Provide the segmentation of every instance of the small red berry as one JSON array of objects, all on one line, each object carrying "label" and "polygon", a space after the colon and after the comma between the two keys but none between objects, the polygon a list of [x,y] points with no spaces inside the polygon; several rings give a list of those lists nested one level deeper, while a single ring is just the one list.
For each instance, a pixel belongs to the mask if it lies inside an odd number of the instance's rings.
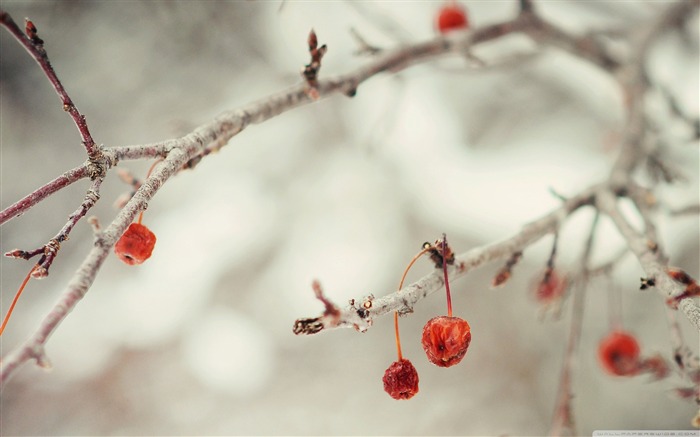
[{"label": "small red berry", "polygon": [[471,340],[470,326],[466,321],[458,317],[442,316],[438,316],[433,318],[427,322],[423,329],[422,342],[423,347],[430,362],[440,367],[450,367],[458,363],[462,360],[466,353]]},{"label": "small red berry", "polygon": [[640,368],[639,361],[640,348],[635,338],[630,334],[623,331],[613,331],[605,338],[600,343],[598,349],[598,357],[601,365],[608,373],[618,376],[632,376],[638,373]]},{"label": "small red berry", "polygon": [[412,398],[419,390],[418,386],[419,380],[418,374],[415,368],[409,360],[403,359],[393,362],[385,372],[383,379],[384,389],[392,398],[399,400],[406,400]]},{"label": "small red berry", "polygon": [[142,263],[151,256],[156,240],[156,236],[145,226],[139,223],[132,223],[123,234],[116,244],[114,250],[119,259],[130,265],[136,265]]},{"label": "small red berry", "polygon": [[469,26],[467,15],[465,9],[460,5],[453,1],[441,8],[438,14],[437,25],[439,32],[444,34],[450,31],[460,29],[465,29]]}]

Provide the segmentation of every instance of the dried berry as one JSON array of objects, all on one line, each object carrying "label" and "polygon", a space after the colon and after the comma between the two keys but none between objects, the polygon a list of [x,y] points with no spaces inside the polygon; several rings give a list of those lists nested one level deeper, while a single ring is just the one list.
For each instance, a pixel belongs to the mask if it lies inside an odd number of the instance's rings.
[{"label": "dried berry", "polygon": [[145,226],[139,223],[132,223],[127,229],[116,244],[114,250],[119,259],[130,265],[136,265],[142,263],[151,256],[156,240],[156,236]]},{"label": "dried berry", "polygon": [[437,25],[439,32],[444,34],[452,30],[463,29],[467,28],[469,24],[465,9],[453,0],[441,8],[438,14]]},{"label": "dried berry", "polygon": [[471,340],[471,333],[469,324],[464,320],[458,317],[442,316],[438,316],[428,321],[423,329],[422,342],[423,347],[430,362],[440,367],[450,367],[458,363],[464,358]]},{"label": "dried berry", "polygon": [[418,386],[419,380],[418,374],[415,368],[409,360],[405,359],[400,359],[397,361],[393,362],[385,372],[383,379],[384,389],[391,397],[398,400],[409,399],[415,395],[419,390]]},{"label": "dried berry", "polygon": [[630,334],[623,331],[613,331],[605,338],[600,343],[598,349],[598,357],[601,365],[608,373],[618,376],[632,376],[638,373],[640,369],[639,357],[640,353],[640,348],[635,338]]}]

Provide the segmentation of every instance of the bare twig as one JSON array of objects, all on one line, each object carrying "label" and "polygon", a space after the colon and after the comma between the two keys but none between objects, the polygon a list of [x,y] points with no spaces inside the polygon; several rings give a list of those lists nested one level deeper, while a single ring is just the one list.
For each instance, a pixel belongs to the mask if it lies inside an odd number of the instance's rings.
[{"label": "bare twig", "polygon": [[40,187],[31,193],[4,209],[0,213],[0,225],[14,218],[19,216],[46,198],[77,181],[89,176],[88,165],[82,165],[68,171],[51,181]]},{"label": "bare twig", "polygon": [[67,240],[72,230],[81,218],[83,218],[99,199],[99,190],[103,180],[102,178],[97,178],[92,183],[91,187],[88,191],[80,207],[70,215],[67,222],[59,232],[45,245],[35,250],[31,251],[14,250],[5,254],[7,256],[26,259],[29,259],[42,253],[42,255],[32,273],[32,277],[37,278],[43,278],[48,275],[49,269],[55,258],[60,248],[61,243]]},{"label": "bare twig", "polygon": [[43,44],[44,42],[37,35],[37,29],[31,21],[27,20],[26,33],[25,35],[7,12],[0,10],[0,24],[8,30],[22,45],[40,66],[57,93],[62,102],[64,110],[69,113],[75,124],[82,138],[82,142],[90,160],[96,162],[101,160],[100,146],[96,145],[91,135],[84,115],[81,114],[75,105],[56,74],[50,62]]}]

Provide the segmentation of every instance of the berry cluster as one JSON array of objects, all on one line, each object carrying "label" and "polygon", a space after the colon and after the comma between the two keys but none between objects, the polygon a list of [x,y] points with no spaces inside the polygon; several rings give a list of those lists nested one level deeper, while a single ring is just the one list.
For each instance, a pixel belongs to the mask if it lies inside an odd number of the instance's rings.
[{"label": "berry cluster", "polygon": [[[452,309],[447,266],[454,263],[454,256],[447,243],[446,237],[443,233],[443,239],[436,241],[434,245],[425,242],[422,250],[413,258],[405,270],[399,285],[400,291],[408,271],[418,258],[424,254],[429,253],[437,268],[442,268],[447,299],[447,316],[440,316],[430,319],[424,327],[421,342],[424,350],[429,361],[439,367],[450,367],[459,363],[465,356],[471,340],[471,334],[470,325],[463,319],[452,316]],[[395,330],[398,359],[386,370],[383,379],[384,389],[393,399],[409,399],[417,393],[419,379],[417,371],[411,362],[402,356],[398,325],[398,312],[394,314],[395,322]]]}]

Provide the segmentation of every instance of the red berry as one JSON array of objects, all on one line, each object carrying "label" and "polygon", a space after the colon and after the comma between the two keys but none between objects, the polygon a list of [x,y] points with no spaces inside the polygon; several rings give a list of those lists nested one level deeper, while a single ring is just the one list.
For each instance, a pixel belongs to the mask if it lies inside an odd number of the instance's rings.
[{"label": "red berry", "polygon": [[456,29],[466,29],[469,24],[465,9],[460,5],[455,2],[451,2],[440,9],[437,21],[437,25],[439,32],[443,34]]},{"label": "red berry", "polygon": [[136,265],[142,263],[151,256],[156,240],[155,235],[145,226],[139,223],[132,223],[123,234],[116,244],[114,250],[117,256],[125,263],[131,265]]},{"label": "red berry", "polygon": [[601,341],[598,348],[598,357],[601,365],[609,374],[620,376],[632,376],[638,373],[640,368],[639,361],[640,348],[636,340],[631,334],[621,331],[614,331]]},{"label": "red berry", "polygon": [[415,395],[419,390],[418,386],[419,380],[418,374],[415,368],[409,360],[403,358],[392,363],[385,373],[383,378],[384,390],[393,398],[398,400],[409,399]]},{"label": "red berry", "polygon": [[424,327],[422,338],[422,344],[425,351],[430,362],[440,367],[449,367],[459,363],[465,355],[471,340],[470,326],[466,321],[458,317],[438,316],[428,321]]}]

